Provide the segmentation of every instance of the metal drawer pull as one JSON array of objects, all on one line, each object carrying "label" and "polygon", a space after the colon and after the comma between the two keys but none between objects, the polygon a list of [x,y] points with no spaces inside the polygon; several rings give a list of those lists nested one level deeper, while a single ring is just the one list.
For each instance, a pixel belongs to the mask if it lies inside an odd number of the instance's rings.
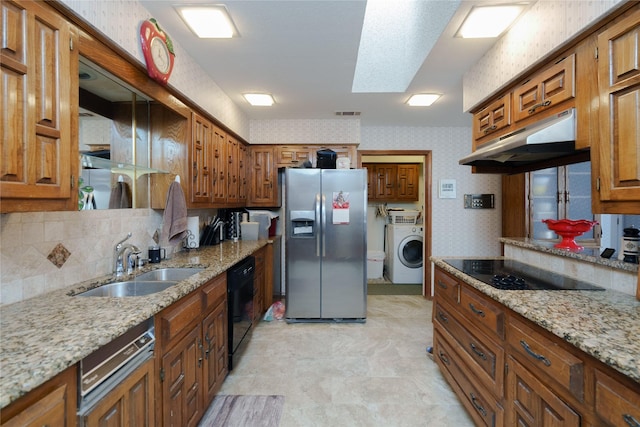
[{"label": "metal drawer pull", "polygon": [[447,289],[448,287],[445,283],[440,280],[437,281],[437,282],[440,287],[444,289]]},{"label": "metal drawer pull", "polygon": [[486,134],[493,131],[497,129],[497,126],[495,125],[490,126],[492,127],[487,128],[483,131],[484,133],[485,134]]},{"label": "metal drawer pull", "polygon": [[487,416],[487,412],[486,411],[478,402],[476,396],[472,393],[470,393],[471,401],[475,408],[485,417]]},{"label": "metal drawer pull", "polygon": [[481,351],[472,343],[470,343],[470,347],[474,353],[484,360],[486,361],[487,359],[486,355]]},{"label": "metal drawer pull", "polygon": [[623,420],[631,427],[640,427],[640,422],[637,421],[632,415],[628,414],[624,414],[623,416]]},{"label": "metal drawer pull", "polygon": [[438,312],[438,316],[443,322],[448,323],[448,317],[441,312]]},{"label": "metal drawer pull", "polygon": [[449,360],[446,356],[441,350],[439,353],[439,357],[442,361],[444,363],[447,365],[450,365],[450,361]]},{"label": "metal drawer pull", "polygon": [[527,353],[536,359],[542,361],[548,368],[551,364],[551,361],[546,358],[545,356],[538,354],[531,350],[528,344],[523,340],[521,340],[520,343],[521,345]]},{"label": "metal drawer pull", "polygon": [[551,100],[547,100],[543,102],[538,104],[533,105],[528,111],[529,114],[531,114],[535,113],[536,110],[541,107],[546,107],[550,105],[551,104]]},{"label": "metal drawer pull", "polygon": [[485,318],[485,314],[484,311],[476,309],[474,305],[471,303],[469,303],[469,306],[472,311],[473,312],[481,317]]}]

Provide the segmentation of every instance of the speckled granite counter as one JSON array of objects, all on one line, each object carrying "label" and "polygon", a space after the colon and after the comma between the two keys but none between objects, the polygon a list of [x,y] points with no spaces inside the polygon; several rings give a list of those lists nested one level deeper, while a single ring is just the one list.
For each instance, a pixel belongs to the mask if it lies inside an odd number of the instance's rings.
[{"label": "speckled granite counter", "polygon": [[444,262],[442,258],[431,257],[434,264],[478,290],[581,350],[624,374],[634,380],[640,383],[640,302],[633,297],[619,292],[609,290],[601,291],[505,291],[494,288],[463,273]]},{"label": "speckled granite counter", "polygon": [[224,272],[234,264],[267,244],[266,240],[255,241],[225,242],[220,245],[177,253],[169,260],[147,266],[138,272],[167,267],[206,267],[203,271],[162,292],[146,296],[121,298],[101,297],[74,297],[70,295],[111,281],[110,275],[77,284],[14,304],[0,307],[0,409],[64,370],[142,321],[149,318],[214,277]]}]

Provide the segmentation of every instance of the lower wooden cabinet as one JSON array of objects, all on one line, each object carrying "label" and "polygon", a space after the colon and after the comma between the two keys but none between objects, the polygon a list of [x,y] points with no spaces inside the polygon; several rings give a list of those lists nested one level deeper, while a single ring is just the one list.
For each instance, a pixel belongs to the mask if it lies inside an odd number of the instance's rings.
[{"label": "lower wooden cabinet", "polygon": [[150,359],[128,376],[125,380],[101,400],[81,421],[81,425],[88,427],[99,426],[128,426],[151,427],[155,426],[154,391],[153,375],[154,371],[154,360]]},{"label": "lower wooden cabinet", "polygon": [[3,427],[32,427],[38,427],[46,425],[52,427],[70,427],[76,425],[76,419],[77,399],[76,395],[77,385],[77,374],[76,367],[72,366],[58,375],[27,394],[0,411],[0,422]]},{"label": "lower wooden cabinet", "polygon": [[434,273],[435,289],[433,312],[434,338],[434,358],[445,378],[474,421],[479,426],[591,426],[640,427],[640,384],[632,380],[473,288],[468,284],[437,267]]},{"label": "lower wooden cabinet", "polygon": [[215,397],[227,373],[227,322],[226,273],[223,273],[156,315],[155,323],[157,339],[156,346],[156,357],[159,372],[158,377],[156,413],[161,415],[162,419],[157,420],[157,425],[176,426],[196,426],[204,414],[204,410]]}]

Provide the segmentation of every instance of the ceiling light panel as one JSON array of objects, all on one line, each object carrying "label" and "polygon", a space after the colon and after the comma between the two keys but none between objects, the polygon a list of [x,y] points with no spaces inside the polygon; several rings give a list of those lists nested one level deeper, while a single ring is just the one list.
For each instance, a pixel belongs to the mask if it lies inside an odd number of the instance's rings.
[{"label": "ceiling light panel", "polygon": [[269,106],[273,105],[275,101],[274,100],[271,94],[246,93],[248,94],[243,94],[244,98],[253,106]]},{"label": "ceiling light panel", "polygon": [[460,0],[442,1],[408,0],[397,1],[383,0],[367,0],[364,22],[361,36],[352,88],[353,93],[396,93],[405,91],[459,6]]},{"label": "ceiling light panel", "polygon": [[240,36],[225,6],[223,5],[214,5],[212,6],[188,6],[186,7],[176,6],[176,10],[193,33],[200,38],[230,38]]},{"label": "ceiling light panel", "polygon": [[487,6],[473,7],[465,19],[458,32],[457,36],[464,38],[492,38],[497,37],[503,33],[515,21],[525,8],[527,4],[511,4],[509,5]]},{"label": "ceiling light panel", "polygon": [[408,106],[417,106],[419,107],[430,106],[442,95],[436,94],[416,94],[411,96],[407,102]]}]

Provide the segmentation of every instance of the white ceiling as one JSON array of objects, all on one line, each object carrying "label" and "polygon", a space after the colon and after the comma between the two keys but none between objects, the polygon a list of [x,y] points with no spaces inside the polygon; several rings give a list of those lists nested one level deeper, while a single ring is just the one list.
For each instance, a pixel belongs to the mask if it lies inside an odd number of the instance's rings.
[{"label": "white ceiling", "polygon": [[[239,105],[250,119],[333,119],[336,111],[359,111],[362,126],[470,126],[471,116],[462,111],[462,76],[496,41],[487,39],[465,40],[453,37],[472,4],[487,3],[486,0],[463,1],[404,93],[351,93],[366,5],[366,0],[224,0],[241,37],[232,39],[198,39],[185,25],[172,6],[181,0],[140,0],[142,4],[174,40],[200,65],[232,100]],[[433,106],[425,108],[408,107],[405,103],[411,93],[434,92],[444,94]],[[241,95],[248,92],[265,92],[273,94],[277,104],[269,108],[249,106]],[[448,0],[419,0],[447,6]],[[188,4],[207,3],[202,0],[192,0]]]}]

